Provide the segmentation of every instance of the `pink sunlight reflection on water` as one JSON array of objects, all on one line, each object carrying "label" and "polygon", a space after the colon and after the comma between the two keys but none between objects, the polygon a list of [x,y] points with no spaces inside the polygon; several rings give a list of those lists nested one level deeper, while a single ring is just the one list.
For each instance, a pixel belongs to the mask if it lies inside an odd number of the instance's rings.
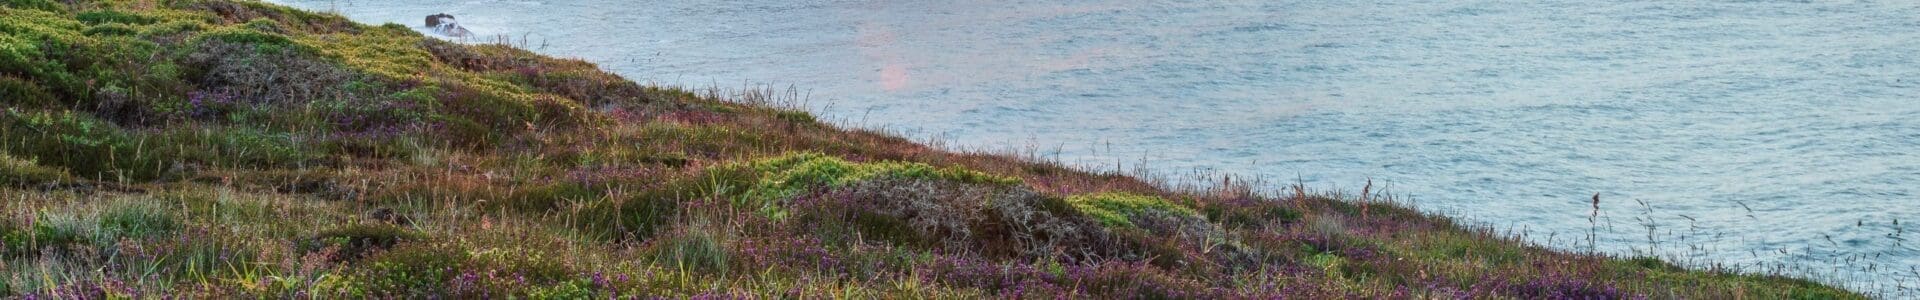
[{"label": "pink sunlight reflection on water", "polygon": [[858,26],[856,43],[863,58],[870,63],[876,63],[880,66],[875,70],[878,81],[883,91],[891,93],[901,91],[909,86],[911,77],[909,68],[903,54],[896,50],[895,44],[897,40],[893,31],[885,25],[872,22],[861,22]]}]

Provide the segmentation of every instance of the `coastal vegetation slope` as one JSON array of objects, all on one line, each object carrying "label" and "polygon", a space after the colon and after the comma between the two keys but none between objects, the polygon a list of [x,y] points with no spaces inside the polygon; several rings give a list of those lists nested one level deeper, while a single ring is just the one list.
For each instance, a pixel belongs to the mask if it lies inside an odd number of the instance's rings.
[{"label": "coastal vegetation slope", "polygon": [[2,0],[0,6],[0,225],[0,297],[109,298],[428,298],[750,297],[755,298],[1451,298],[1582,299],[1665,298],[1848,299],[1862,295],[1796,278],[1679,267],[1661,260],[1562,251],[1527,243],[1520,238],[1414,210],[1368,188],[1355,194],[1311,193],[1298,185],[1281,195],[1254,192],[1269,188],[1226,179],[1208,188],[1175,189],[1129,174],[1080,170],[1027,155],[951,151],[875,130],[839,127],[786,105],[770,90],[696,91],[637,84],[579,60],[547,57],[505,44],[461,44],[423,35],[405,25],[363,25],[345,18],[253,1],[199,0],[99,1]]}]

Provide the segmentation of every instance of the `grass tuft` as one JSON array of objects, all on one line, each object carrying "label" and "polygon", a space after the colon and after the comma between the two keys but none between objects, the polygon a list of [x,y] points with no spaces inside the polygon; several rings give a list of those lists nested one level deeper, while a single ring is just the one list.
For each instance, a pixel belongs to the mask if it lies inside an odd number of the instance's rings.
[{"label": "grass tuft", "polygon": [[71,180],[68,174],[63,170],[39,165],[33,161],[17,158],[4,154],[0,154],[0,185],[24,186],[57,183]]},{"label": "grass tuft", "polygon": [[172,208],[148,201],[133,201],[119,203],[109,206],[99,217],[100,222],[99,227],[104,231],[109,232],[110,236],[125,237],[145,237],[156,236],[173,232],[182,226],[181,222],[174,217]]}]

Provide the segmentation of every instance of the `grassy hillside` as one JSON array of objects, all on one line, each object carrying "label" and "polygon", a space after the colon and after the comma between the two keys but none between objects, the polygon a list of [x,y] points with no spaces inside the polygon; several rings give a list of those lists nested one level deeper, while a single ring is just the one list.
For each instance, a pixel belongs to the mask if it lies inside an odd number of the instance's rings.
[{"label": "grassy hillside", "polygon": [[1374,195],[1258,195],[1231,180],[1207,191],[1169,191],[1129,176],[1086,172],[1006,155],[946,152],[886,134],[822,124],[804,112],[763,105],[765,94],[716,95],[637,85],[582,61],[550,58],[502,45],[464,45],[427,38],[402,25],[366,26],[346,19],[256,2],[207,0],[109,1],[0,0],[0,258],[0,296],[86,298],[183,296],[212,298],[505,297],[556,298],[661,297],[1036,298],[1626,298],[1859,298],[1852,293],[1800,280],[1684,269],[1651,258],[1627,259],[1551,251],[1396,205]]}]

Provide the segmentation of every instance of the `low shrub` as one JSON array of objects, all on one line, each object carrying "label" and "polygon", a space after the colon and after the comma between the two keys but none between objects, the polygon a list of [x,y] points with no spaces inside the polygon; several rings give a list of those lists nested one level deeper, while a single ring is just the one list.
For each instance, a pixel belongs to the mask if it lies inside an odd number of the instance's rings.
[{"label": "low shrub", "polygon": [[1132,219],[1141,216],[1152,213],[1163,213],[1186,217],[1200,217],[1198,213],[1192,209],[1184,206],[1172,203],[1157,197],[1126,193],[1097,193],[1067,197],[1067,201],[1080,211],[1108,226],[1125,227],[1131,227],[1135,225]]},{"label": "low shrub", "polygon": [[199,42],[192,44],[179,62],[188,71],[181,74],[182,78],[200,87],[203,92],[231,93],[231,98],[245,101],[238,104],[250,107],[263,107],[267,105],[335,99],[350,95],[346,85],[356,79],[358,75],[333,62],[325,60],[282,36],[245,29],[222,28],[198,35]]},{"label": "low shrub", "polygon": [[151,24],[157,22],[156,18],[130,12],[113,10],[96,10],[76,14],[74,18],[83,22],[90,24],[99,24],[112,23],[142,25]]},{"label": "low shrub", "polygon": [[16,158],[0,152],[0,185],[18,186],[35,185],[61,182],[71,180],[65,170],[38,165],[32,161]]},{"label": "low shrub", "polygon": [[1299,210],[1292,208],[1283,202],[1258,200],[1243,200],[1241,201],[1225,201],[1221,203],[1213,203],[1198,209],[1210,220],[1215,220],[1226,226],[1233,226],[1257,228],[1262,228],[1269,224],[1286,224],[1298,221],[1304,216]]},{"label": "low shrub", "polygon": [[420,239],[422,235],[392,224],[377,223],[375,224],[355,224],[323,231],[306,240],[299,249],[304,253],[331,251],[330,261],[345,261],[358,259],[380,251],[390,249],[403,242]]},{"label": "low shrub", "polygon": [[791,198],[810,190],[840,187],[874,178],[892,178],[941,180],[972,184],[1013,185],[1019,183],[1017,179],[992,175],[960,168],[937,168],[926,164],[897,162],[856,163],[824,154],[808,152],[758,160],[742,164],[733,164],[717,167],[714,172],[731,173],[744,173],[744,177],[753,179],[737,189],[739,193],[735,204],[758,210],[764,215],[777,219],[784,218],[786,212],[778,201]]},{"label": "low shrub", "polygon": [[66,6],[50,0],[5,0],[4,4],[9,7],[24,9],[32,9],[53,12],[62,12],[66,11]]},{"label": "low shrub", "polygon": [[10,107],[37,108],[43,108],[48,107],[59,102],[55,95],[31,81],[10,76],[0,75],[0,102]]},{"label": "low shrub", "polygon": [[284,51],[299,53],[313,53],[317,51],[313,48],[299,43],[283,35],[258,30],[251,27],[227,27],[225,28],[217,28],[200,34],[196,37],[204,42],[220,42],[250,46],[253,50],[259,53],[280,53]]},{"label": "low shrub", "polygon": [[798,222],[817,225],[828,232],[816,233],[824,236],[853,235],[833,230],[856,230],[863,238],[923,249],[957,253],[981,253],[990,257],[1029,260],[1094,261],[1135,256],[1135,249],[1058,199],[1048,198],[1021,187],[939,180],[886,177],[855,183],[820,195],[803,197],[795,203]]},{"label": "low shrub", "polygon": [[775,113],[776,118],[794,124],[816,124],[817,120],[811,114],[804,111],[780,110]]},{"label": "low shrub", "polygon": [[82,33],[89,36],[131,36],[136,35],[140,32],[132,27],[126,25],[113,23],[94,25]]},{"label": "low shrub", "polygon": [[[568,222],[575,228],[579,229],[601,240],[640,240],[649,239],[666,227],[670,226],[682,208],[681,203],[665,195],[643,195],[631,197],[607,199],[587,202],[569,212]],[[692,185],[686,183],[680,185]]]},{"label": "low shrub", "polygon": [[416,244],[402,246],[370,256],[355,265],[348,271],[345,280],[339,281],[345,285],[327,293],[356,298],[422,297],[445,297],[451,294],[450,287],[462,266],[470,257],[467,252],[442,245]]}]

